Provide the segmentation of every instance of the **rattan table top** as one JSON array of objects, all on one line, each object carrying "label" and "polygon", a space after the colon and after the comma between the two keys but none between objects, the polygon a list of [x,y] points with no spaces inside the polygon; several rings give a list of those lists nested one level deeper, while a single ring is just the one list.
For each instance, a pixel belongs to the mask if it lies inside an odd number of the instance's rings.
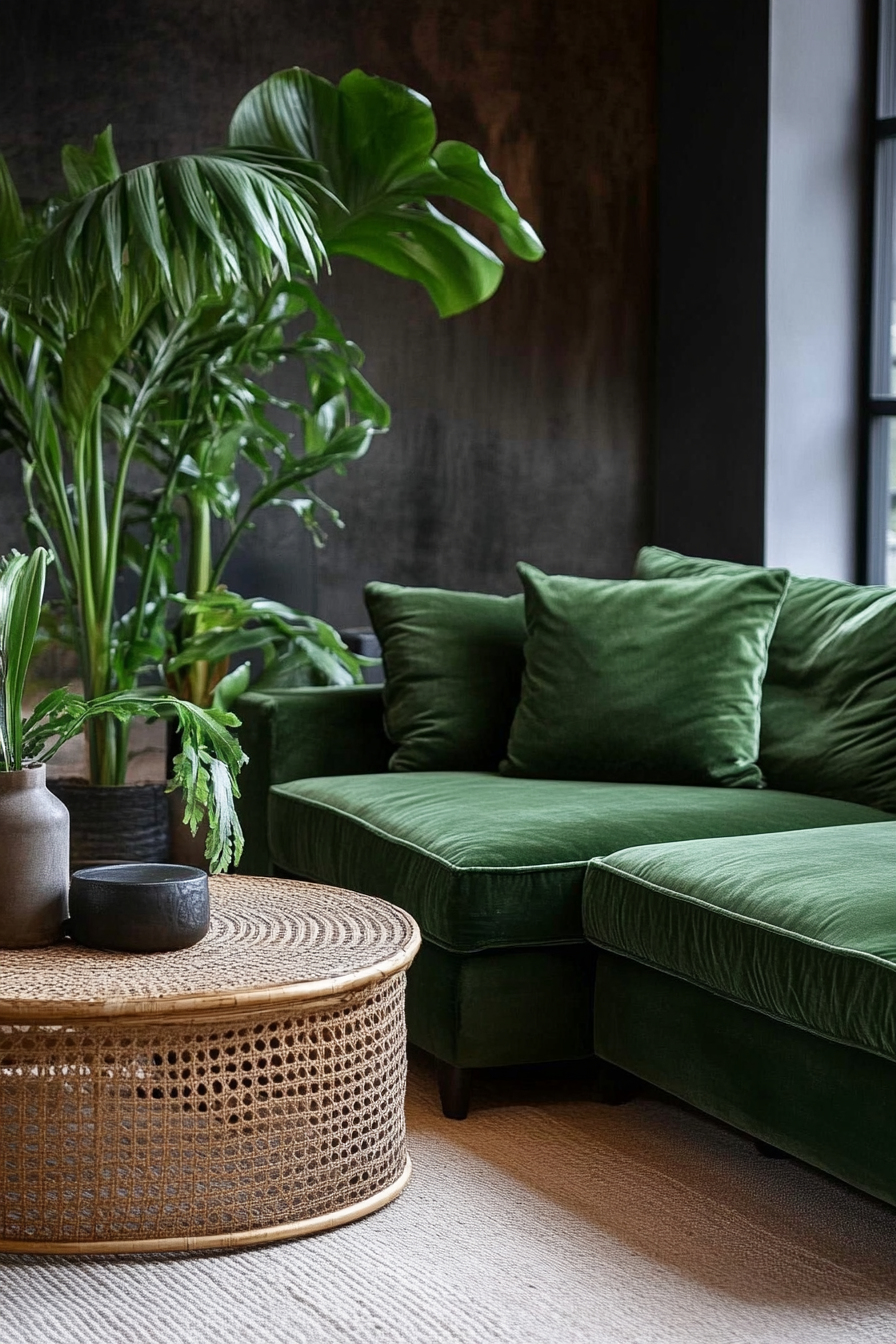
[{"label": "rattan table top", "polygon": [[63,943],[36,949],[0,949],[0,1022],[17,1023],[116,1017],[161,1018],[255,1004],[281,1004],[335,997],[394,975],[411,962],[420,944],[419,930],[410,915],[380,899],[336,888],[290,880],[259,877],[224,876],[210,879],[212,913],[209,935],[198,944],[178,952],[144,955],[100,951]]}]

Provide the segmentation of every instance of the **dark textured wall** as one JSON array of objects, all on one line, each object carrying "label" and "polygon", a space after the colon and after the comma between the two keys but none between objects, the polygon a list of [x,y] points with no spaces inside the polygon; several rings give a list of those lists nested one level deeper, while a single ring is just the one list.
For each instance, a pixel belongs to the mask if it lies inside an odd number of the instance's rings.
[{"label": "dark textured wall", "polygon": [[655,538],[658,544],[687,552],[751,563],[763,563],[766,414],[766,256],[769,0],[667,0],[660,9],[659,111],[656,489]]},{"label": "dark textured wall", "polygon": [[[511,591],[518,557],[555,570],[623,576],[647,531],[652,327],[656,0],[499,0],[487,7],[472,0],[343,0],[336,6],[297,0],[6,0],[0,12],[0,141],[23,193],[35,197],[58,185],[58,148],[65,140],[83,141],[111,121],[123,165],[219,142],[241,93],[277,68],[301,63],[334,80],[354,65],[410,84],[432,99],[443,137],[467,139],[481,149],[546,242],[548,257],[537,267],[512,261],[497,297],[478,311],[441,323],[421,292],[359,264],[339,262],[325,295],[368,355],[367,374],[394,407],[394,427],[346,477],[321,484],[347,523],[318,560],[315,582],[296,560],[308,558],[285,511],[275,511],[232,578],[233,585],[318,604],[320,614],[342,625],[363,622],[360,587],[367,578]],[[12,540],[17,510],[12,463],[1,463],[0,546]]]}]

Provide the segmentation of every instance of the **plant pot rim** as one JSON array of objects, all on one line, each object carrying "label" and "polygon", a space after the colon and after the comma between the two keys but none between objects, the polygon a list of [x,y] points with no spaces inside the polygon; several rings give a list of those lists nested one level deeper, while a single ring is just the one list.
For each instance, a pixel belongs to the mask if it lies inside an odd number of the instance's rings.
[{"label": "plant pot rim", "polygon": [[146,781],[113,785],[93,784],[82,776],[52,776],[50,782],[53,786],[62,786],[87,790],[95,792],[105,791],[142,790],[167,790],[167,783],[160,781]]},{"label": "plant pot rim", "polygon": [[183,864],[125,862],[118,864],[105,864],[82,868],[72,873],[71,880],[82,885],[94,885],[131,888],[179,885],[186,882],[208,881],[208,874],[199,868]]},{"label": "plant pot rim", "polygon": [[0,769],[0,790],[5,785],[7,789],[18,788],[35,788],[46,784],[46,763],[39,763],[25,763],[21,769],[13,771]]}]

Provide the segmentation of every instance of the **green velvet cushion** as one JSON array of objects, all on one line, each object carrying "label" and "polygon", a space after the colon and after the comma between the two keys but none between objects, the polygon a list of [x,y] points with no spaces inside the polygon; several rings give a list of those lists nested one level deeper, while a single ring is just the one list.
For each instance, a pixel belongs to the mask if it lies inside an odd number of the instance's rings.
[{"label": "green velvet cushion", "polygon": [[[761,713],[760,765],[771,787],[828,795],[896,812],[896,589],[858,586],[832,580],[792,577],[771,642]],[[694,559],[656,548],[645,548],[637,558],[635,575],[642,580],[762,572],[728,562]]]},{"label": "green velvet cushion", "polygon": [[503,778],[496,774],[422,772],[318,778],[276,785],[269,796],[270,847],[276,864],[291,874],[384,897],[407,909],[417,919],[426,938],[458,952],[505,946],[541,945],[582,939],[581,887],[589,858],[631,845],[682,838],[737,834],[871,821],[884,814],[830,800],[762,791]]},{"label": "green velvet cushion", "polygon": [[693,841],[628,849],[593,862],[585,882],[583,907],[586,935],[598,945],[676,975],[785,1022],[896,1060],[896,821],[885,823]]},{"label": "green velvet cushion", "polygon": [[382,650],[386,682],[384,695],[386,732],[397,748],[389,762],[392,770],[495,769],[504,752],[511,720],[519,697],[525,635],[523,599],[427,588],[406,588],[384,583],[369,583],[365,589],[366,604]]},{"label": "green velvet cushion", "polygon": [[702,578],[649,584],[545,575],[531,566],[521,564],[528,632],[521,700],[513,721],[502,773],[553,778],[757,787],[764,783],[758,765],[761,691],[770,637],[788,578],[787,571],[763,571],[726,578]]}]

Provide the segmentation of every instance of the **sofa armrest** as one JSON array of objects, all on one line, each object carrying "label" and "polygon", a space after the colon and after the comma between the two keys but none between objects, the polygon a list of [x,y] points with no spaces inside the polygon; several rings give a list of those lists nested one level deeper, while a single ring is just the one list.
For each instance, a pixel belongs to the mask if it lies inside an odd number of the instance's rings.
[{"label": "sofa armrest", "polygon": [[233,708],[242,723],[238,737],[249,760],[241,771],[238,810],[245,837],[245,848],[238,871],[249,874],[269,874],[272,870],[268,842],[268,791],[273,784],[309,777],[386,771],[392,748],[384,732],[382,686],[361,685],[345,687],[299,687],[247,693],[238,699]]}]

